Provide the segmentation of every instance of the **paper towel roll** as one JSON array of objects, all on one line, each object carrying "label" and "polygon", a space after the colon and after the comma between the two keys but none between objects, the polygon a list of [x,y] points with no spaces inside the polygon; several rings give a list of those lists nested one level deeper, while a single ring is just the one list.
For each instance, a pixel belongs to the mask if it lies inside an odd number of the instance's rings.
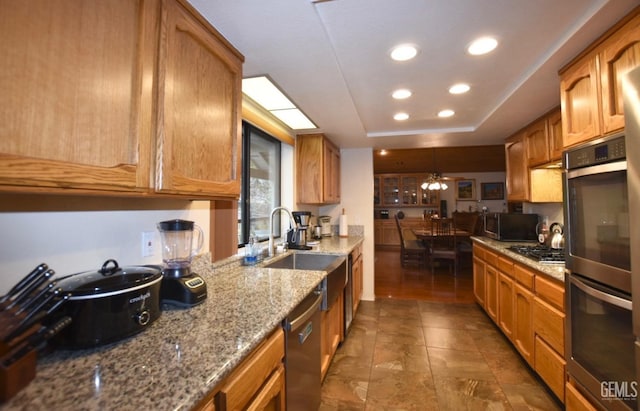
[{"label": "paper towel roll", "polygon": [[343,213],[340,217],[339,222],[339,236],[342,237],[348,237],[348,221],[346,213],[345,215],[343,209]]}]

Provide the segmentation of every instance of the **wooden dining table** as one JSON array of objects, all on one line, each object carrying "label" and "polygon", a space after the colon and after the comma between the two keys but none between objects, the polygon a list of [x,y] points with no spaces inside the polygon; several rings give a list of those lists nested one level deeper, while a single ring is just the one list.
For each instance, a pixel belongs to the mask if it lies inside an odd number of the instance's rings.
[{"label": "wooden dining table", "polygon": [[[416,236],[417,238],[422,239],[427,239],[434,236],[433,232],[432,232],[431,228],[421,229],[413,228],[412,231]],[[467,238],[473,235],[468,231],[455,228],[455,237]],[[437,232],[435,235],[438,236]]]}]

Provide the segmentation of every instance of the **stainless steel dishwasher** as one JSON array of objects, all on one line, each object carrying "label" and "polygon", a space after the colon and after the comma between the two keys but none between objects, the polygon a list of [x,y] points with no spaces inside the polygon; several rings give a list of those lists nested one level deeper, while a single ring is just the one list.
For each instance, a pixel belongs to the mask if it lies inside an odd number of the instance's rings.
[{"label": "stainless steel dishwasher", "polygon": [[286,352],[285,358],[286,380],[286,398],[287,410],[291,411],[302,410],[318,410],[320,403],[321,387],[320,308],[323,298],[323,294],[319,289],[308,295],[289,315],[283,322],[285,332]]}]

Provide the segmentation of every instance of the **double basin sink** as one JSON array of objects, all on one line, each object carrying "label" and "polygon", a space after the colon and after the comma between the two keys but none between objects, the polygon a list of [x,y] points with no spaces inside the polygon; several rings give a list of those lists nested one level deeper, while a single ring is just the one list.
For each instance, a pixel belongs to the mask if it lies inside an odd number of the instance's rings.
[{"label": "double basin sink", "polygon": [[327,275],[323,280],[321,284],[321,288],[323,295],[323,299],[321,307],[322,310],[327,310],[343,290],[347,282],[347,260],[345,256],[332,254],[310,253],[295,252],[284,257],[268,263],[263,266],[266,268],[272,268],[321,271],[326,271]]}]

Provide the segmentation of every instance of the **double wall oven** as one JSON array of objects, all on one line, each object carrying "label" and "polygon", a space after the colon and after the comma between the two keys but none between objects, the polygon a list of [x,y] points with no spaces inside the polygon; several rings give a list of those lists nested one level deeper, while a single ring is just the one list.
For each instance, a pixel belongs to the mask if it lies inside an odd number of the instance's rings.
[{"label": "double wall oven", "polygon": [[632,287],[630,235],[634,228],[630,227],[627,175],[627,155],[625,135],[620,134],[590,142],[564,153],[564,181],[566,241],[566,285],[567,307],[566,353],[568,374],[579,384],[605,409],[618,410],[638,409],[638,391],[635,358],[635,341],[632,318]]}]

